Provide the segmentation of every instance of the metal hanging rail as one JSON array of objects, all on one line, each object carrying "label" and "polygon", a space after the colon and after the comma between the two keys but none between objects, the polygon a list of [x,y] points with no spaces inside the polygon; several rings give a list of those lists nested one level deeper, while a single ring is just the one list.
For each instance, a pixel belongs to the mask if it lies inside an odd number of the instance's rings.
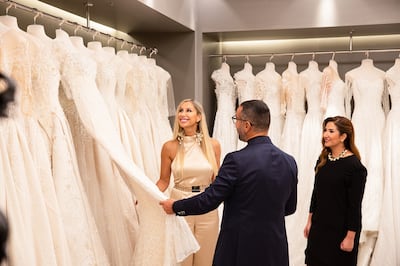
[{"label": "metal hanging rail", "polygon": [[10,8],[14,7],[14,8],[22,10],[29,12],[36,13],[34,20],[36,22],[37,17],[42,16],[55,20],[59,22],[59,26],[66,24],[70,26],[75,27],[74,33],[81,29],[93,34],[93,39],[96,35],[100,34],[107,38],[122,42],[121,49],[127,44],[131,45],[131,51],[135,48],[139,48],[141,52],[145,51],[149,51],[150,53],[157,48],[146,48],[145,46],[110,35],[111,34],[104,33],[89,27],[90,23],[89,6],[93,6],[91,4],[87,4],[86,9],[86,14],[87,26],[81,25],[75,22],[73,22],[39,10],[10,0],[0,0],[1,3],[9,4],[6,10],[6,14],[8,14]]},{"label": "metal hanging rail", "polygon": [[[293,61],[294,56],[311,55],[314,57],[316,55],[332,54],[332,60],[336,54],[345,54],[360,53],[364,53],[368,58],[370,53],[394,52],[398,52],[400,53],[400,48],[398,49],[379,49],[357,50],[348,50],[330,51],[308,52],[303,52],[281,53],[270,53],[248,54],[212,54],[207,56],[212,57],[222,57],[224,60],[229,57],[233,58],[234,57],[244,57],[248,59],[250,57],[269,57],[271,58],[277,56],[291,56]],[[400,54],[399,55],[400,58]]]}]

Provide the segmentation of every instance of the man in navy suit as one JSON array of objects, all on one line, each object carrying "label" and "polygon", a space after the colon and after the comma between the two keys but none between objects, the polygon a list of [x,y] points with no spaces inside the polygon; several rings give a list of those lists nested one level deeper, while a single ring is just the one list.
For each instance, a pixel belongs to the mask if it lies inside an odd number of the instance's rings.
[{"label": "man in navy suit", "polygon": [[285,224],[285,216],[295,213],[297,200],[297,166],[294,158],[273,145],[268,135],[268,131],[270,123],[270,112],[268,107],[263,101],[252,100],[244,102],[239,106],[233,119],[239,135],[239,139],[248,143],[244,149],[227,154],[215,180],[205,191],[191,198],[175,201],[171,199],[160,202],[167,214],[176,214],[182,216],[203,214],[216,208],[224,201],[224,208],[220,232],[213,260],[213,266],[289,266],[288,247]]}]

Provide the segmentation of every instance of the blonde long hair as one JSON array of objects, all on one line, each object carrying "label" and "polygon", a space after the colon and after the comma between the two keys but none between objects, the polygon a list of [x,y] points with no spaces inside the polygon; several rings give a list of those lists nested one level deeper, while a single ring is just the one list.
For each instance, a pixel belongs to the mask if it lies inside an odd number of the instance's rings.
[{"label": "blonde long hair", "polygon": [[[203,108],[200,103],[194,100],[190,99],[185,99],[180,102],[177,108],[175,118],[173,132],[173,139],[179,141],[184,135],[184,130],[179,124],[178,113],[180,108],[182,104],[187,102],[191,102],[195,108],[197,113],[201,116],[201,118],[197,126],[196,134],[202,135],[202,140],[200,144],[203,153],[211,165],[214,173],[214,177],[217,175],[219,167],[217,164],[216,158],[214,150],[209,133],[205,115]],[[183,145],[179,145],[178,150],[176,156],[177,160],[176,162],[179,169],[183,170],[184,156],[184,152]]]}]

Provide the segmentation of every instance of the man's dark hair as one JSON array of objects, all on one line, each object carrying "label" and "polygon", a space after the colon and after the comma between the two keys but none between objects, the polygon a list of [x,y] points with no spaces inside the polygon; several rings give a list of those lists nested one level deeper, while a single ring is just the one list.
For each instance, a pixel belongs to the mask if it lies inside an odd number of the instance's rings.
[{"label": "man's dark hair", "polygon": [[257,129],[261,131],[266,130],[268,130],[270,125],[270,111],[266,103],[260,100],[251,100],[243,102],[239,105],[242,106],[241,118],[249,121],[255,129]]}]

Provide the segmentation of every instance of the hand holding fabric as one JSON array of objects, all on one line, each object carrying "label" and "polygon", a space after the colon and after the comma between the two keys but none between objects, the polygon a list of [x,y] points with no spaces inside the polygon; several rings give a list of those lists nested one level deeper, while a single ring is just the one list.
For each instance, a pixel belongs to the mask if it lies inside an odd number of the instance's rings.
[{"label": "hand holding fabric", "polygon": [[172,207],[174,202],[176,201],[172,199],[168,199],[163,201],[162,202],[161,200],[159,204],[163,207],[164,211],[168,214],[173,214],[176,212],[174,212]]}]

